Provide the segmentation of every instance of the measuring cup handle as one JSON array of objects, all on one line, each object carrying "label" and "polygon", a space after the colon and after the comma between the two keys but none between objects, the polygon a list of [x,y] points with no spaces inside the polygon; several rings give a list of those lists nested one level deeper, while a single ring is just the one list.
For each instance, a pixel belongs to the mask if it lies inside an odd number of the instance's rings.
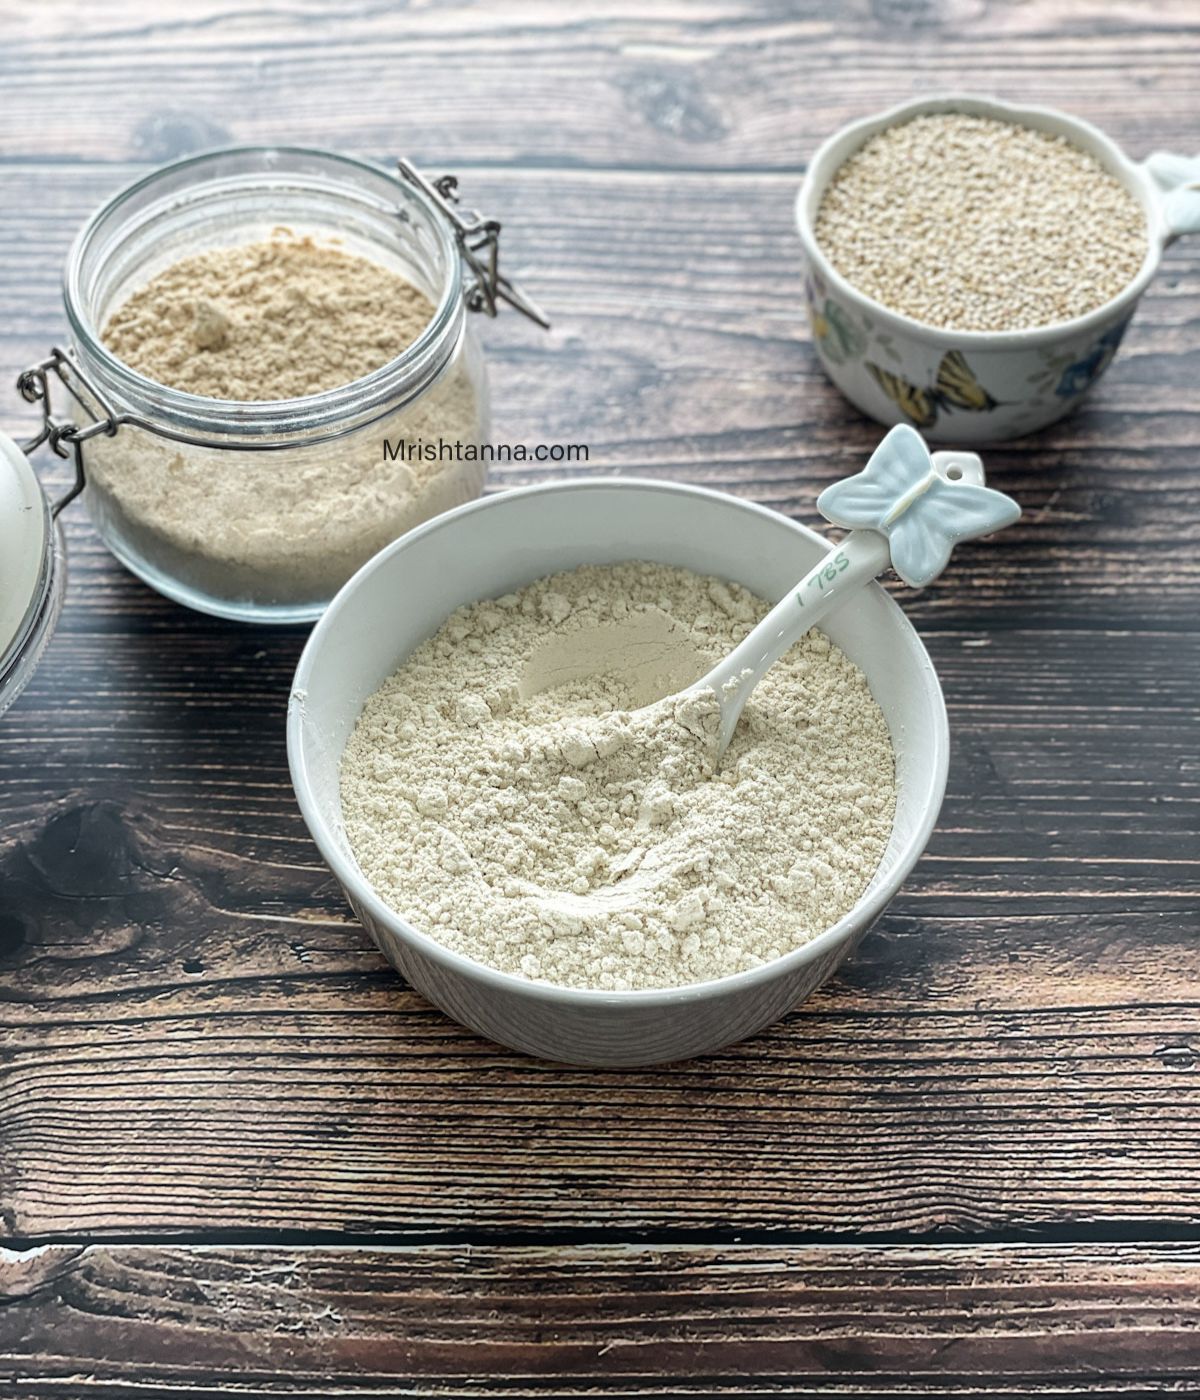
[{"label": "measuring cup handle", "polygon": [[1143,167],[1159,194],[1163,226],[1161,235],[1164,246],[1182,235],[1200,233],[1200,156],[1189,157],[1167,152],[1155,152],[1143,162]]}]

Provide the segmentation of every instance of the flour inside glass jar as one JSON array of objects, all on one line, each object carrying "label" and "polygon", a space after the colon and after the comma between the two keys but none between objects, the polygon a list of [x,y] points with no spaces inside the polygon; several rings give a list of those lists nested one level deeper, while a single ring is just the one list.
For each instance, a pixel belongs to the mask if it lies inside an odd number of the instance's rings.
[{"label": "flour inside glass jar", "polygon": [[[122,513],[150,559],[158,548],[188,557],[190,580],[203,590],[283,602],[327,598],[367,557],[414,525],[479,493],[483,472],[479,463],[425,459],[396,449],[405,440],[477,442],[481,434],[482,405],[461,358],[421,397],[363,430],[327,441],[259,452],[183,444],[132,429],[89,443],[89,475]],[[203,251],[166,266],[118,304],[100,333],[107,350],[144,377],[177,391],[229,403],[279,402],[310,397],[357,381],[397,359],[416,341],[435,314],[428,296],[399,273],[338,244],[281,228],[257,241]]]},{"label": "flour inside glass jar", "polygon": [[341,796],[346,835],[362,873],[384,901],[420,930],[461,954],[517,976],[577,988],[632,990],[686,985],[747,971],[804,945],[852,910],[876,872],[890,838],[895,807],[894,759],[887,725],[861,671],[820,632],[810,632],[758,683],[725,754],[717,755],[718,702],[710,692],[678,697],[741,639],[769,606],[736,584],[655,563],[580,568],[458,610],[367,700],[341,760]]}]

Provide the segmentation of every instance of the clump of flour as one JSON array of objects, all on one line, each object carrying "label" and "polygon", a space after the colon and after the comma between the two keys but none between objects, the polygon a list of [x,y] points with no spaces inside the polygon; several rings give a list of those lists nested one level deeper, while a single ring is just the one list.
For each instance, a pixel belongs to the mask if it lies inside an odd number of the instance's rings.
[{"label": "clump of flour", "polygon": [[[471,344],[463,342],[440,377],[420,397],[375,422],[323,442],[303,442],[273,451],[240,451],[235,440],[217,449],[181,444],[132,426],[91,441],[87,455],[93,510],[102,525],[150,566],[170,579],[221,599],[283,605],[321,604],[366,560],[396,537],[432,516],[480,494],[485,470],[480,463],[407,458],[395,448],[404,441],[481,443],[486,435],[486,405],[477,391]],[[168,266],[127,297],[110,315],[101,334],[106,347],[142,375],[172,388],[220,400],[271,401],[302,397],[346,384],[392,361],[416,340],[435,312],[429,298],[399,274],[369,259],[279,228],[263,241],[205,251]]]},{"label": "clump of flour", "polygon": [[716,762],[718,705],[711,693],[664,699],[697,679],[763,616],[768,606],[738,586],[666,566],[632,563],[582,569],[538,581],[520,592],[460,609],[368,700],[343,755],[340,784],[347,837],[363,874],[387,903],[442,944],[501,970],[566,986],[617,989],[678,986],[750,969],[805,943],[850,910],[873,876],[890,837],[895,801],[894,762],[888,729],[860,671],[820,633],[811,633],[771,670],[754,692],[727,752]]}]

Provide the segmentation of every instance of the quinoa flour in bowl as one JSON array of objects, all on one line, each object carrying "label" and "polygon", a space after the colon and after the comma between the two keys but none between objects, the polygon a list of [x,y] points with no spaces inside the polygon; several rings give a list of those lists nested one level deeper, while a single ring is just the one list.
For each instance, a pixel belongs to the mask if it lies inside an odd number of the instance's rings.
[{"label": "quinoa flour in bowl", "polygon": [[888,842],[895,805],[894,768],[888,728],[861,672],[820,632],[812,632],[776,665],[756,690],[725,754],[716,762],[716,696],[669,698],[734,647],[769,606],[735,584],[658,564],[624,563],[550,576],[513,593],[458,610],[367,702],[342,759],[341,788],[348,840],[364,876],[390,905],[446,946],[499,970],[570,987],[615,990],[677,987],[755,968],[807,942],[850,911],[874,874]]},{"label": "quinoa flour in bowl", "polygon": [[[503,1044],[546,1058],[596,1065],[648,1064],[702,1053],[742,1038],[780,1018],[826,979],[892,898],[924,848],[944,794],[948,746],[944,703],[929,659],[899,606],[875,583],[850,598],[756,688],[743,728],[714,776],[706,767],[713,716],[688,706],[621,715],[655,700],[695,681],[767,602],[777,602],[829,549],[823,538],[773,511],[702,488],[653,482],[588,480],[512,490],[454,510],[389,546],[345,585],[316,626],[298,665],[288,714],[289,767],[306,825],[366,929],[412,987],[460,1022]],[[447,686],[446,668],[462,665],[480,684]],[[612,597],[600,577],[625,579],[634,597]],[[490,647],[507,659],[484,666]]]}]

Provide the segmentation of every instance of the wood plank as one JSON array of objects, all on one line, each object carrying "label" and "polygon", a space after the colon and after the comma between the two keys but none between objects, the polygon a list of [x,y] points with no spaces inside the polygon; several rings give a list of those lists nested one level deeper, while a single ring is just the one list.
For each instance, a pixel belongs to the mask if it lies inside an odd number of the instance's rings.
[{"label": "wood plank", "polygon": [[1099,1247],[1012,1246],[927,1248],[731,1247],[439,1248],[367,1250],[54,1246],[32,1255],[0,1256],[0,1379],[20,1394],[129,1400],[150,1393],[197,1400],[463,1393],[575,1396],[754,1395],[906,1397],[1189,1393],[1199,1374],[1200,1256],[1195,1248],[1128,1244]]},{"label": "wood plank", "polygon": [[928,91],[986,89],[1016,100],[1054,102],[1106,127],[1140,156],[1158,147],[1193,150],[1198,110],[1194,63],[1200,20],[1191,0],[1161,0],[1152,8],[1063,0],[1035,5],[966,5],[939,0],[909,4],[739,3],[735,0],[621,0],[584,9],[534,0],[497,8],[475,5],[329,7],[304,0],[264,8],[223,0],[197,7],[58,0],[57,4],[17,6],[8,18],[0,62],[8,119],[0,133],[0,156],[24,160],[34,153],[62,160],[161,160],[231,140],[328,144],[376,154],[398,150],[449,167],[473,160],[502,164],[798,170],[822,137],[849,119]]},{"label": "wood plank", "polygon": [[9,1046],[4,1084],[4,1227],[11,1239],[167,1237],[253,1239],[297,1232],[354,1240],[690,1238],[735,1239],[747,1230],[786,1240],[795,1231],[834,1239],[936,1237],[1068,1227],[1078,1239],[1131,1220],[1169,1235],[1198,1225],[1195,1009],[1160,1006],[907,1017],[821,998],[747,1045],[668,1071],[589,1075],[519,1059],[474,1039],[413,998],[346,978],[276,988],[276,1004],[224,1015],[198,997],[190,1013],[112,1014],[103,1000],[89,1007],[97,1032],[57,1021]]}]

